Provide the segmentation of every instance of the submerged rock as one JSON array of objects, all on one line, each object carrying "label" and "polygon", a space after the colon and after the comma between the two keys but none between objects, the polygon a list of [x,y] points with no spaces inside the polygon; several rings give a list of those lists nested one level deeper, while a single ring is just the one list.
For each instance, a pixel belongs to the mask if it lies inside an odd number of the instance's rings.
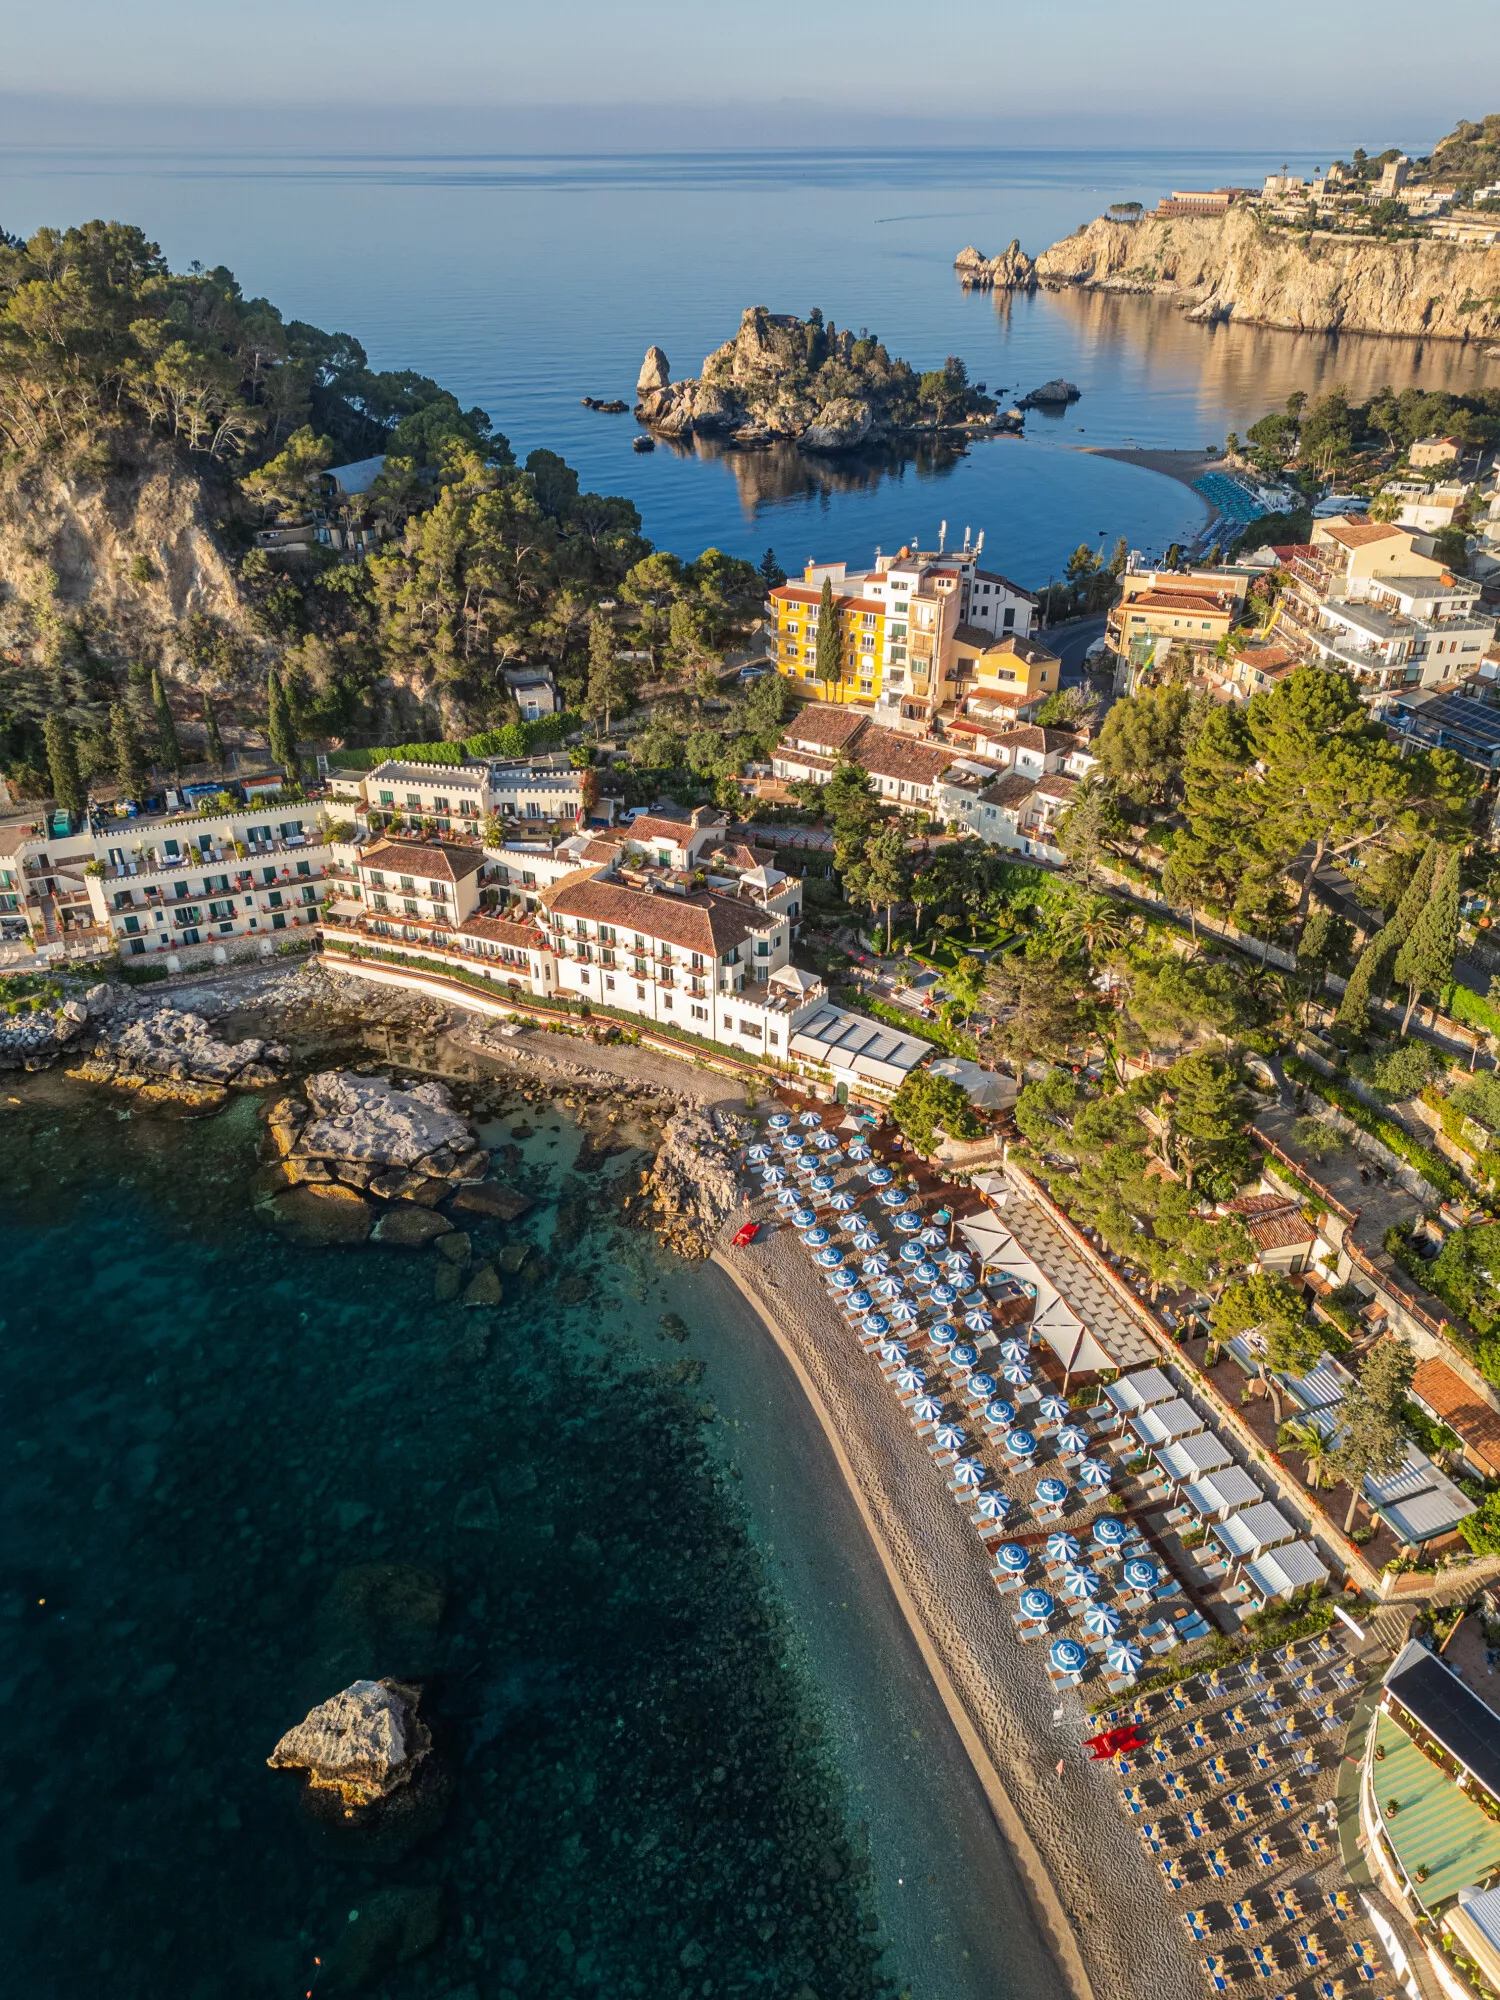
[{"label": "submerged rock", "polygon": [[443,1928],[442,1891],[435,1885],[385,1888],[363,1896],[357,1910],[351,1911],[328,1958],[327,1968],[333,1992],[355,1993],[367,1990],[391,1971],[423,1955],[437,1943]]},{"label": "submerged rock", "polygon": [[504,1221],[516,1220],[534,1205],[533,1198],[502,1182],[487,1181],[460,1185],[453,1198],[453,1207]]},{"label": "submerged rock", "polygon": [[372,1211],[359,1193],[338,1183],[296,1185],[257,1205],[257,1212],[302,1247],[318,1247],[365,1242],[370,1234]]},{"label": "submerged rock", "polygon": [[417,1713],[421,1690],[407,1683],[384,1679],[357,1681],[310,1712],[308,1716],[280,1739],[267,1762],[273,1768],[305,1771],[310,1789],[336,1792],[347,1807],[368,1807],[407,1783],[431,1748],[431,1735]]},{"label": "submerged rock", "polygon": [[404,1204],[385,1211],[376,1223],[373,1232],[373,1241],[403,1248],[422,1248],[452,1231],[452,1224],[444,1217],[424,1208]]},{"label": "submerged rock", "polygon": [[479,1267],[463,1292],[462,1303],[470,1307],[486,1307],[501,1304],[503,1295],[502,1286],[492,1264],[486,1262]]}]

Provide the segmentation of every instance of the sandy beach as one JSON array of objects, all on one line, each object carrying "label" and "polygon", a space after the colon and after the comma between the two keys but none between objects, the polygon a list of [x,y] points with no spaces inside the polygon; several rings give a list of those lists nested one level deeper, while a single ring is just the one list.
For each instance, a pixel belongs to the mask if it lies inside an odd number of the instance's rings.
[{"label": "sandy beach", "polygon": [[1221,457],[1198,450],[1181,450],[1123,447],[1078,447],[1090,455],[1116,460],[1167,476],[1189,486],[1205,472],[1221,464]]}]

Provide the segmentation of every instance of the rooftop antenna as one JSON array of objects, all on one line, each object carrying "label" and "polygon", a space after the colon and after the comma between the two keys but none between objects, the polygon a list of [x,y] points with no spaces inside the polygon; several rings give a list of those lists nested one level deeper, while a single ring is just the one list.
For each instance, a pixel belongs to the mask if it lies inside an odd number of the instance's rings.
[{"label": "rooftop antenna", "polygon": [[939,544],[939,554],[942,554],[945,548],[947,528],[947,523],[945,519],[940,525]]},{"label": "rooftop antenna", "polygon": [[964,535],[964,543],[963,545],[965,553],[969,549],[971,537],[971,531],[970,527],[966,525]]},{"label": "rooftop antenna", "polygon": [[981,530],[978,536],[975,546],[975,554],[976,560],[982,552],[985,536],[985,531]]}]

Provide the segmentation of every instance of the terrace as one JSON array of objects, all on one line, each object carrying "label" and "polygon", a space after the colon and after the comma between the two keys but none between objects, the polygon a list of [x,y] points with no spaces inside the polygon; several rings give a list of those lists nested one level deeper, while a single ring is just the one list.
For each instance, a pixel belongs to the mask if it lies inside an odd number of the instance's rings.
[{"label": "terrace", "polygon": [[1434,1911],[1464,1888],[1485,1880],[1500,1868],[1500,1827],[1456,1782],[1454,1773],[1434,1761],[1393,1714],[1384,1711],[1377,1716],[1371,1783],[1381,1833],[1416,1901]]}]

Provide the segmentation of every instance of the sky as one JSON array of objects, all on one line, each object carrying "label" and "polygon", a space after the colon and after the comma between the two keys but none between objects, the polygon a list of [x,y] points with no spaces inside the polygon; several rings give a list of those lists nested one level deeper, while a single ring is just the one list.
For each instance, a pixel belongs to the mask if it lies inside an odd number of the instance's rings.
[{"label": "sky", "polygon": [[1442,59],[1414,62],[1411,0],[1261,0],[1240,11],[1175,0],[769,0],[633,0],[260,0],[248,11],[191,0],[51,0],[10,14],[0,88],[0,147],[44,143],[294,143],[316,132],[335,145],[382,134],[386,143],[505,149],[918,143],[1195,146],[1420,146],[1499,102],[1500,10],[1493,0],[1428,0],[1420,10],[1422,44]]}]

